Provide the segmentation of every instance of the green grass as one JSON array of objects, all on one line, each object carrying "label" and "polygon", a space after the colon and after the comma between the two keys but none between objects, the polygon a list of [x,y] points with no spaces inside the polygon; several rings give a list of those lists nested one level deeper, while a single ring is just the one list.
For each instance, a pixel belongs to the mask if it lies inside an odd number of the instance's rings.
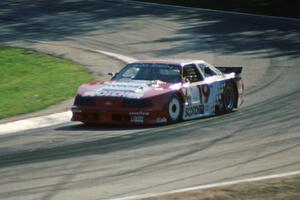
[{"label": "green grass", "polygon": [[68,60],[59,58],[42,53],[30,50],[0,46],[0,119],[9,117],[42,109],[67,99],[75,95],[78,86],[82,83],[92,80],[91,75],[86,72],[83,67]]},{"label": "green grass", "polygon": [[141,1],[159,3],[178,5],[193,7],[206,8],[210,9],[223,10],[242,12],[249,13],[265,15],[279,16],[286,17],[296,18],[300,18],[300,14],[299,10],[300,6],[300,0],[288,0],[290,1],[282,0],[187,0],[136,0]]}]

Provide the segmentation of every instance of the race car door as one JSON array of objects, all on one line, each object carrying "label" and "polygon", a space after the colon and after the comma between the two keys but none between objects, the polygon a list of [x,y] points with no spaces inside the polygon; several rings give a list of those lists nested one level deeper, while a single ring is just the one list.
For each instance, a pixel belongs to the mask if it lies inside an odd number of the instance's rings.
[{"label": "race car door", "polygon": [[198,64],[201,73],[204,77],[204,81],[200,84],[200,90],[202,93],[204,109],[204,115],[211,115],[215,114],[216,105],[219,103],[223,89],[225,85],[225,80],[223,76],[216,70],[208,64],[203,63],[199,64]]},{"label": "race car door", "polygon": [[183,77],[186,81],[184,85],[186,89],[186,93],[185,100],[183,108],[183,120],[192,119],[202,116],[204,113],[204,105],[203,101],[204,99],[202,90],[201,86],[203,83],[204,79],[202,73],[200,73],[199,67],[194,64],[190,64],[183,67]]}]

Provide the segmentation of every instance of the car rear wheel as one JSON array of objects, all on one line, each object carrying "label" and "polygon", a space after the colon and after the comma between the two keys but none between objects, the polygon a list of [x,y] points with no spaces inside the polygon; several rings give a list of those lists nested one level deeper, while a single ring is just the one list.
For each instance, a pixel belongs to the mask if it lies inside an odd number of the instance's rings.
[{"label": "car rear wheel", "polygon": [[237,92],[235,87],[233,83],[229,83],[225,86],[222,99],[223,109],[223,113],[227,113],[232,112],[236,105],[237,97]]},{"label": "car rear wheel", "polygon": [[182,107],[181,102],[178,96],[177,95],[173,95],[168,104],[168,120],[170,123],[174,123],[180,121],[182,116]]}]

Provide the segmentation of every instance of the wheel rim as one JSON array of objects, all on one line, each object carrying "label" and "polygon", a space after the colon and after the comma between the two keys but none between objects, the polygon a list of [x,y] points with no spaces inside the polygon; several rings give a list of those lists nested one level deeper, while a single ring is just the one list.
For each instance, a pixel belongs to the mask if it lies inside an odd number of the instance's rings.
[{"label": "wheel rim", "polygon": [[231,87],[226,90],[224,98],[225,102],[225,106],[228,110],[232,110],[234,108],[235,100],[235,95],[233,90]]},{"label": "wheel rim", "polygon": [[178,99],[176,98],[171,98],[173,99],[169,102],[168,113],[169,111],[169,116],[172,121],[175,121],[179,119],[180,113],[180,103]]}]

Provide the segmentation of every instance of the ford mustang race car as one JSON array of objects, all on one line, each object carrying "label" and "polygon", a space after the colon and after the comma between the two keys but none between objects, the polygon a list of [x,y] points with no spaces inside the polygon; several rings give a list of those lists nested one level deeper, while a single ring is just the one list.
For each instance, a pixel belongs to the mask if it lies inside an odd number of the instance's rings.
[{"label": "ford mustang race car", "polygon": [[131,63],[127,65],[112,77],[109,81],[89,83],[81,85],[78,90],[72,109],[72,120],[90,124],[96,123],[105,124],[145,124],[170,123],[230,112],[239,107],[243,101],[244,86],[240,75],[242,71],[242,67],[215,67],[202,60],[175,60],[169,61],[165,60],[163,61],[139,61]]}]

